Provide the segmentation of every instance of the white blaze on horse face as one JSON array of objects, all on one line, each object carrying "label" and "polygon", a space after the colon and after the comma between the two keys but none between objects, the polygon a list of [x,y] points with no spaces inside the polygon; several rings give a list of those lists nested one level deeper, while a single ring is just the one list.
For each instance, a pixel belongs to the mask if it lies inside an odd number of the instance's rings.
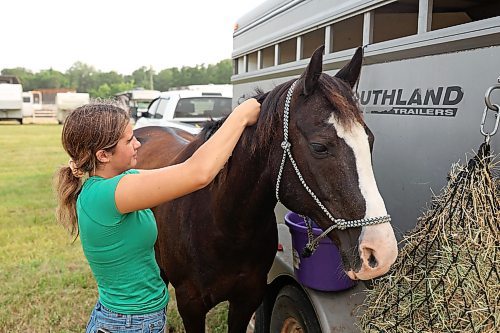
[{"label": "white blaze on horse face", "polygon": [[[360,123],[354,122],[349,129],[344,128],[333,113],[328,120],[328,123],[333,124],[339,138],[343,139],[348,146],[352,149],[356,162],[356,167],[360,191],[365,200],[366,207],[365,218],[384,216],[387,215],[386,207],[377,187],[372,167],[370,147],[368,137],[364,128]],[[397,242],[392,227],[389,222],[375,225],[363,227],[359,239],[359,253],[362,260],[362,266],[359,272],[348,272],[349,276],[354,279],[370,279],[385,274],[396,259],[397,255]],[[377,262],[372,268],[368,263],[373,262],[373,257]]]}]

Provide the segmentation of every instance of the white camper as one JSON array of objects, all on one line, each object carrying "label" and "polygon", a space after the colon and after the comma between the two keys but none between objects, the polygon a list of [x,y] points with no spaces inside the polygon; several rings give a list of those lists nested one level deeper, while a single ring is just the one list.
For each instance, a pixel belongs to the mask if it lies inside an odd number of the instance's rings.
[{"label": "white camper", "polygon": [[115,95],[118,100],[122,102],[123,105],[129,112],[134,121],[143,116],[143,114],[147,112],[149,104],[155,99],[160,96],[160,91],[156,90],[149,90],[136,88],[132,90],[121,92]]},{"label": "white camper", "polygon": [[57,110],[57,119],[60,125],[64,122],[69,113],[78,107],[83,105],[89,103],[90,97],[88,93],[65,92],[67,93],[57,93],[56,95],[55,102]]},{"label": "white camper", "polygon": [[30,91],[26,92],[23,92],[22,95],[23,100],[22,109],[22,113],[23,117],[34,117],[35,115],[35,111],[43,110],[42,109],[42,95],[40,91]]},{"label": "white camper", "polygon": [[23,115],[22,111],[23,103],[22,90],[22,86],[17,78],[12,76],[0,76],[0,120],[17,120],[21,125],[23,122]]}]

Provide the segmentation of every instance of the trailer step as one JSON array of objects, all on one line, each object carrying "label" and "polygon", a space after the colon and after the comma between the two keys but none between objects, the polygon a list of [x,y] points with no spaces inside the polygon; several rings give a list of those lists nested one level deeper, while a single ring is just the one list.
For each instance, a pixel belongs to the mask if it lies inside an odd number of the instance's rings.
[{"label": "trailer step", "polygon": [[37,110],[35,111],[34,112],[34,118],[55,118],[56,116],[56,111],[50,110]]}]

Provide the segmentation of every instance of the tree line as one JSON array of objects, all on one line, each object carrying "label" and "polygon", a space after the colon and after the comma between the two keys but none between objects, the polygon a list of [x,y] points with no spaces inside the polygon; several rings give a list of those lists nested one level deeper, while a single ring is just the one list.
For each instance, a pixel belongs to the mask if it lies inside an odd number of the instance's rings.
[{"label": "tree line", "polygon": [[171,68],[164,69],[157,73],[152,68],[140,67],[130,75],[123,75],[114,71],[104,72],[97,70],[92,66],[81,62],[75,62],[65,73],[52,69],[42,70],[35,73],[23,67],[9,68],[2,69],[1,75],[16,75],[21,82],[25,91],[54,88],[65,88],[74,89],[78,92],[88,92],[93,98],[108,98],[117,93],[139,87],[164,91],[177,87],[198,84],[229,84],[232,73],[232,63],[230,59],[225,59],[214,65],[197,65],[193,67]]}]

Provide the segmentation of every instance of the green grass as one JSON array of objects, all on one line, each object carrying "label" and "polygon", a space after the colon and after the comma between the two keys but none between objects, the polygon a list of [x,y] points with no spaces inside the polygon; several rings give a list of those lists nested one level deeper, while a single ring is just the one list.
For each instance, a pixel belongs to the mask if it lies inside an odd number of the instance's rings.
[{"label": "green grass", "polygon": [[[66,163],[68,158],[61,146],[60,141],[61,125],[18,125],[0,124],[0,332],[82,332],[97,298],[97,290],[96,285],[81,249],[79,240],[73,242],[66,230],[55,222],[55,201],[52,188],[53,175],[57,167]],[[211,311],[207,318],[207,332],[226,332],[227,304],[222,304]],[[183,332],[181,321],[176,309],[174,292],[171,288],[172,300],[168,308],[169,332]]]}]

